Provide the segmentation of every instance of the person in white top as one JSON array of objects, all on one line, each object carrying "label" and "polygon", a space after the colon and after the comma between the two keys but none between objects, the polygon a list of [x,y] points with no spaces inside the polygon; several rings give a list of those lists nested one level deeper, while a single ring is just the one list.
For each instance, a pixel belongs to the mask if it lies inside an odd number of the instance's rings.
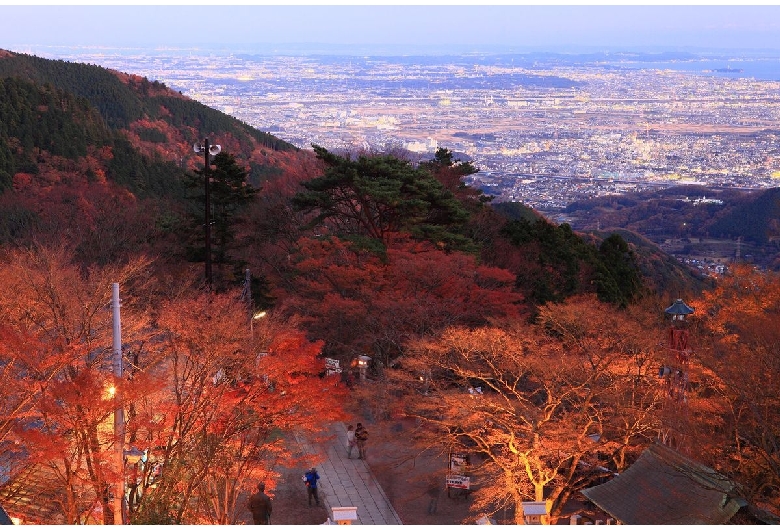
[{"label": "person in white top", "polygon": [[356,442],[354,426],[349,424],[347,429],[348,451],[348,458],[351,458],[351,453],[353,448],[357,446],[357,442]]}]

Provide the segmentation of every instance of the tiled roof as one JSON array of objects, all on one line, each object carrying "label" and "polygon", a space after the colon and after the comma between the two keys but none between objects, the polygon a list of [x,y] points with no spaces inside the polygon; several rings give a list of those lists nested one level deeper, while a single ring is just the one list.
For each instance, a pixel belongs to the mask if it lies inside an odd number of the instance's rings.
[{"label": "tiled roof", "polygon": [[0,486],[0,503],[8,514],[21,520],[25,524],[64,524],[59,495],[61,484],[52,470],[42,466],[29,466],[15,475],[13,479]]},{"label": "tiled roof", "polygon": [[746,502],[734,496],[734,483],[713,470],[689,459],[670,448],[659,444],[655,444],[643,452],[636,462],[624,472],[610,481],[601,485],[582,490],[583,494],[600,508],[623,524],[653,525],[658,524],[726,524]]}]

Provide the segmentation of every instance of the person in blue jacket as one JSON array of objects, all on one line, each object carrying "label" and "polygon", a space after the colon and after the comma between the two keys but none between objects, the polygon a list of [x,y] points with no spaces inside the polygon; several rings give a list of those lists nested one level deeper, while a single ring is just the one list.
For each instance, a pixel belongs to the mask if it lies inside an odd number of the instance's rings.
[{"label": "person in blue jacket", "polygon": [[313,497],[318,507],[320,504],[318,493],[318,485],[317,483],[320,478],[315,468],[313,466],[304,476],[305,483],[307,487],[308,499],[309,507],[311,505]]}]

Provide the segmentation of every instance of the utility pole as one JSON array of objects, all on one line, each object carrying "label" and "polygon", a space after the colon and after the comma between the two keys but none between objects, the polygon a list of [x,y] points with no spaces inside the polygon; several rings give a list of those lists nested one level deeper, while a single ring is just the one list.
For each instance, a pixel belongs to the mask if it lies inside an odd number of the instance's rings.
[{"label": "utility pole", "polygon": [[122,346],[120,312],[119,283],[112,283],[113,341],[113,371],[115,378],[115,388],[114,399],[116,405],[114,415],[115,455],[117,468],[119,472],[119,477],[115,485],[113,504],[113,512],[114,524],[124,524],[123,500],[125,491],[124,462],[125,429],[123,408],[120,393],[120,385],[122,378]]}]

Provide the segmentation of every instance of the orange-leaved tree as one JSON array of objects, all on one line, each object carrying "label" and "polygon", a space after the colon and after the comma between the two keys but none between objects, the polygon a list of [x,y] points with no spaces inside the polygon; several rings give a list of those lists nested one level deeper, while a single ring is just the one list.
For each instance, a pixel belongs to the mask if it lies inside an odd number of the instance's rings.
[{"label": "orange-leaved tree", "polygon": [[[4,420],[2,436],[12,438],[19,450],[21,468],[17,477],[33,476],[36,488],[46,500],[46,507],[56,506],[61,518],[39,522],[77,524],[96,519],[106,522],[113,522],[109,493],[121,473],[109,455],[116,449],[111,420],[117,403],[106,394],[106,388],[116,383],[111,372],[112,317],[110,309],[111,283],[140,284],[149,261],[137,258],[125,264],[85,269],[73,264],[73,252],[62,246],[54,248],[35,246],[29,249],[14,250],[4,256],[0,276],[0,324],[3,332],[4,381],[2,392],[11,399],[6,402],[11,416]],[[128,337],[137,334],[142,327],[142,319],[127,320]],[[133,313],[134,298],[126,297],[125,304]]]},{"label": "orange-leaved tree", "polygon": [[717,286],[694,301],[696,328],[694,358],[709,375],[699,392],[707,396],[707,416],[703,416],[696,445],[699,456],[715,468],[732,476],[741,484],[745,497],[776,512],[780,502],[780,277],[775,273],[757,271],[747,266],[738,266],[718,281]]},{"label": "orange-leaved tree", "polygon": [[406,394],[406,413],[420,419],[419,443],[473,455],[473,477],[479,484],[474,509],[492,514],[504,507],[514,511],[515,522],[523,522],[522,502],[526,500],[551,500],[553,516],[559,513],[569,496],[612,467],[622,446],[638,448],[654,434],[652,410],[657,392],[646,357],[652,354],[653,344],[642,339],[637,326],[627,314],[615,315],[609,307],[590,297],[541,308],[538,326],[517,323],[471,328],[453,327],[436,336],[413,342],[400,361],[400,368],[388,372]]},{"label": "orange-leaved tree", "polygon": [[310,335],[324,340],[327,355],[348,362],[360,355],[371,355],[379,368],[390,365],[399,356],[408,340],[432,334],[452,325],[479,325],[494,319],[516,319],[522,312],[521,297],[513,292],[514,276],[505,270],[480,265],[473,255],[457,252],[444,252],[427,241],[416,241],[407,235],[395,234],[385,248],[370,250],[335,238],[301,239],[294,288],[285,302],[287,310],[300,314]]},{"label": "orange-leaved tree", "polygon": [[237,499],[261,479],[273,490],[277,467],[292,462],[293,456],[288,444],[295,431],[312,436],[329,422],[340,418],[340,390],[337,377],[323,377],[324,361],[318,357],[321,344],[309,342],[291,323],[279,322],[272,314],[249,327],[246,305],[234,291],[222,294],[204,293],[197,296],[182,296],[162,304],[156,323],[160,335],[150,362],[141,368],[147,377],[156,378],[158,391],[134,406],[135,414],[129,428],[137,443],[149,449],[150,458],[160,465],[148,468],[143,480],[144,489],[134,519],[142,523],[192,523],[235,524],[237,520]]}]

